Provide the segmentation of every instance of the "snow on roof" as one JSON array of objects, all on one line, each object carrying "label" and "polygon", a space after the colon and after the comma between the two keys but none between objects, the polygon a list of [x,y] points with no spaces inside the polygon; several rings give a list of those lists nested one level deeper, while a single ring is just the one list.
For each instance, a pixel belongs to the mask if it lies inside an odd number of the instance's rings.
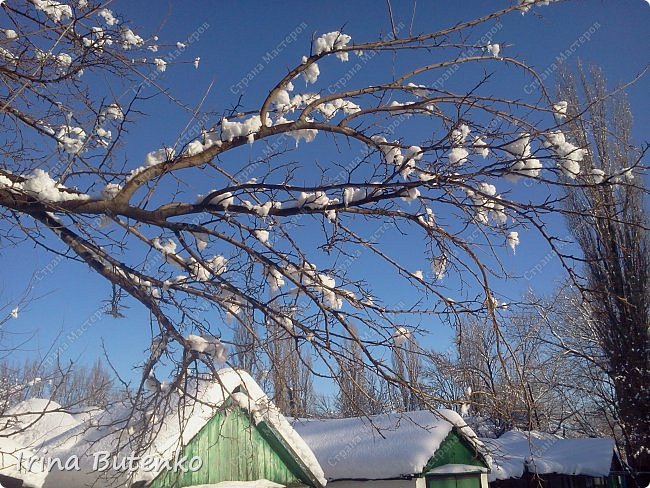
[{"label": "snow on roof", "polygon": [[[273,430],[315,483],[324,486],[326,482],[323,472],[316,458],[307,445],[293,429],[253,379],[244,371],[225,368],[220,370],[215,380],[201,380],[186,388],[186,395],[170,394],[163,405],[153,406],[149,409],[137,408],[125,403],[117,405],[96,415],[85,415],[86,423],[72,417],[75,422],[61,422],[69,427],[64,431],[54,430],[53,434],[38,445],[43,456],[65,458],[75,455],[80,457],[81,470],[61,473],[32,473],[30,485],[39,488],[54,478],[70,483],[77,477],[85,483],[94,476],[97,482],[94,486],[116,487],[116,478],[106,477],[107,473],[92,473],[93,453],[107,451],[119,458],[137,454],[142,457],[149,456],[162,460],[171,459],[185,445],[189,442],[229,399],[252,414],[255,423],[264,422]],[[154,479],[159,472],[141,469],[135,472],[130,482]],[[143,426],[156,426],[149,440],[140,434]],[[16,438],[16,442],[25,447],[24,438]],[[30,406],[42,406],[43,400],[38,400]],[[10,466],[8,471],[3,468],[2,474],[12,475]],[[26,479],[24,472],[17,477]],[[49,419],[50,412],[42,417]],[[59,422],[47,420],[53,424]]]},{"label": "snow on roof", "polygon": [[484,467],[471,465],[459,464],[446,464],[427,471],[427,474],[435,474],[440,475],[457,474],[488,473],[488,469]]},{"label": "snow on roof", "polygon": [[492,456],[493,462],[489,477],[490,481],[497,479],[520,478],[525,471],[540,474],[549,474],[553,473],[569,475],[608,476],[614,451],[614,441],[610,438],[582,438],[568,439],[550,434],[538,432],[511,431],[504,434],[498,439],[483,439],[484,443]]},{"label": "snow on roof", "polygon": [[79,424],[79,419],[59,404],[50,400],[34,398],[23,401],[6,412],[1,422],[9,431],[15,433],[12,437],[16,442],[26,447],[33,447]]},{"label": "snow on roof", "polygon": [[265,479],[259,479],[261,480],[249,481],[229,481],[212,484],[194,485],[190,488],[284,488],[285,485],[275,483]]},{"label": "snow on roof", "polygon": [[455,411],[441,409],[434,412],[428,411],[417,411],[405,413],[395,413],[353,418],[325,420],[296,420],[293,425],[296,430],[312,449],[324,469],[329,480],[344,479],[390,479],[422,473],[426,465],[450,432],[455,427],[477,448],[481,448],[482,444],[460,416]]}]

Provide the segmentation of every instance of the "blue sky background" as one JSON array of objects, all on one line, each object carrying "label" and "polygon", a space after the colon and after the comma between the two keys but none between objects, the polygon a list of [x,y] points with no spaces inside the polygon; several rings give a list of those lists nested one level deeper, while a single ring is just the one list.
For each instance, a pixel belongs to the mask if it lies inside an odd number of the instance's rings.
[{"label": "blue sky background", "polygon": [[[202,28],[201,36],[177,61],[188,64],[173,64],[157,79],[190,106],[200,101],[210,83],[215,82],[203,108],[221,113],[232,107],[241,93],[244,109],[254,109],[287,69],[298,63],[302,55],[309,53],[311,35],[342,29],[357,42],[370,41],[391,32],[384,1],[328,1],[324,10],[322,2],[242,2],[116,1],[110,6],[114,12],[121,12],[129,19],[126,23],[142,36],[158,34],[161,44],[181,42]],[[29,339],[11,359],[20,360],[68,344],[63,357],[91,364],[100,353],[103,342],[120,374],[135,379],[134,365],[143,360],[151,336],[149,318],[144,308],[130,301],[124,320],[96,314],[111,290],[107,283],[83,265],[58,260],[27,242],[16,248],[0,244],[0,304],[11,310],[33,274],[37,278],[32,295],[39,298],[20,311],[19,318],[5,324],[6,340],[17,345]],[[505,46],[502,54],[519,58],[541,72],[550,69],[556,57],[590,29],[597,28],[589,41],[581,44],[567,62],[573,67],[579,58],[586,64],[596,63],[603,67],[611,86],[632,79],[648,62],[650,7],[645,0],[581,0],[537,8],[523,16],[516,14],[500,19],[502,26],[493,39]],[[126,154],[129,166],[139,166],[146,152],[174,142],[189,118],[161,96],[144,108],[148,115],[140,116],[130,130]],[[505,6],[508,2],[471,0],[461,2],[419,1],[413,23],[413,33],[433,31]],[[519,228],[522,243],[516,256],[502,248],[501,255],[515,275],[522,275],[547,258],[548,249],[534,233]],[[555,258],[533,280],[513,279],[498,282],[497,289],[506,297],[517,299],[529,286],[545,294],[563,276]],[[648,141],[650,103],[647,76],[628,90],[635,121],[633,133],[637,143]],[[378,294],[396,302],[413,298],[379,272],[371,269],[363,256],[352,267],[375,285]],[[495,66],[495,92],[504,92],[515,98],[535,100],[536,94],[524,89],[527,81],[512,69]],[[403,256],[408,269],[422,269],[426,266],[420,254],[412,252],[413,243],[405,241],[397,234],[389,232],[383,238],[389,247]],[[421,339],[425,345],[441,350],[447,349],[454,331],[434,320],[424,324],[431,334]],[[354,83],[392,77],[390,63],[369,61]],[[322,87],[350,68],[332,60],[321,63]],[[395,22],[410,26],[413,2],[392,0]],[[287,45],[277,57],[267,64],[263,56],[299,27],[297,40]],[[231,169],[252,157],[251,148],[242,147],[230,161]],[[75,341],[61,339],[91,319],[90,329]],[[243,92],[236,86],[260,63],[263,67]],[[320,157],[325,137],[305,150],[307,156]],[[208,190],[203,181],[188,182],[187,194]],[[474,30],[473,42],[495,25],[494,21]],[[567,235],[562,222],[556,219],[550,223],[560,235]],[[452,79],[456,90],[472,80]],[[190,66],[196,56],[202,57],[198,71]],[[453,295],[454,279],[444,283]],[[435,54],[422,53],[412,64]],[[553,77],[547,79],[547,86],[553,88]]]}]

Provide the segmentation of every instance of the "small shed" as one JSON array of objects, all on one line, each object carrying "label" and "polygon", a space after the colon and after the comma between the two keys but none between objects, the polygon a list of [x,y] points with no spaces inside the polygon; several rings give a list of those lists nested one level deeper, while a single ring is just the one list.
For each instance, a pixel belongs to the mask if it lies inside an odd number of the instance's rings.
[{"label": "small shed", "polygon": [[492,456],[492,465],[489,477],[490,488],[527,488],[531,486],[541,486],[547,488],[620,488],[625,485],[622,473],[612,471],[621,468],[615,449],[614,441],[610,438],[565,438],[551,434],[534,431],[508,431],[497,439],[482,439]]},{"label": "small shed", "polygon": [[313,451],[324,470],[329,486],[341,488],[369,486],[383,488],[487,488],[487,475],[491,460],[484,453],[482,444],[472,430],[458,414],[450,410],[435,410],[385,414],[366,417],[326,420],[296,420],[292,425]]},{"label": "small shed", "polygon": [[[313,453],[251,377],[243,371],[226,368],[218,372],[218,377],[207,381],[197,381],[185,387],[184,394],[171,393],[156,404],[135,406],[123,404],[96,414],[55,435],[22,445],[19,453],[15,445],[11,454],[16,461],[2,464],[0,474],[24,481],[23,487],[38,488],[60,487],[73,488],[91,486],[99,488],[136,487],[169,488],[199,486],[231,486],[263,488],[298,487],[323,488],[326,483],[323,472]],[[77,455],[79,469],[61,469],[57,466],[44,472],[37,469],[25,470],[26,459],[20,452],[43,457],[67,459]],[[132,470],[127,465],[131,458],[138,458]],[[19,435],[13,442],[22,442]],[[152,461],[147,467],[145,459]]]}]

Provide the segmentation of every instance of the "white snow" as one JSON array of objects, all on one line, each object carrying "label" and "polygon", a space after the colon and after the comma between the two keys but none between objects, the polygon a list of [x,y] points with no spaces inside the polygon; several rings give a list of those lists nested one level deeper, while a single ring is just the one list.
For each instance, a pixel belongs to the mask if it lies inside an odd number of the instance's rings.
[{"label": "white snow", "polygon": [[436,279],[439,280],[443,279],[445,275],[448,263],[447,258],[443,255],[432,258],[431,267],[432,271]]},{"label": "white snow", "polygon": [[475,153],[480,155],[484,158],[486,158],[489,154],[489,148],[487,147],[487,143],[481,138],[477,136],[474,140],[473,142],[473,146]]},{"label": "white snow", "polygon": [[19,309],[20,308],[16,307],[11,310],[10,315],[13,319],[17,319],[18,317]]},{"label": "white snow", "polygon": [[267,243],[269,238],[269,232],[268,230],[260,229],[255,229],[254,232],[255,237],[261,242],[263,243]]},{"label": "white snow", "polygon": [[614,449],[614,441],[609,438],[589,438],[567,439],[550,434],[538,432],[511,431],[504,434],[498,439],[482,439],[493,459],[489,480],[513,478],[520,478],[525,470],[542,475],[554,473],[570,475],[607,476],[610,470]]},{"label": "white snow", "polygon": [[56,136],[59,147],[69,154],[78,154],[84,147],[87,134],[82,128],[78,127],[62,126]]},{"label": "white snow", "polygon": [[[304,80],[307,84],[312,83],[312,84],[316,82],[320,74],[320,71],[317,63],[313,62],[302,72]],[[303,56],[302,60],[302,64],[306,64],[308,60],[307,56]]]},{"label": "white snow", "polygon": [[408,328],[403,326],[399,326],[393,334],[393,341],[396,347],[402,346],[411,339],[412,335]]},{"label": "white snow", "polygon": [[18,34],[14,30],[10,29],[5,29],[4,32],[6,38],[10,40],[14,40],[14,39],[18,38]]},{"label": "white snow", "polygon": [[154,61],[156,68],[159,72],[164,72],[166,69],[167,64],[166,61],[160,58],[155,58]]},{"label": "white snow", "polygon": [[278,269],[274,267],[267,267],[265,274],[266,279],[272,291],[277,291],[281,287],[285,285],[284,277]]},{"label": "white snow", "polygon": [[106,8],[103,8],[98,12],[98,16],[102,17],[108,26],[112,26],[118,23],[120,21],[116,18],[115,18],[112,11]]},{"label": "white snow", "polygon": [[560,101],[552,105],[554,115],[555,117],[558,122],[566,118],[566,115],[568,106],[568,102],[566,101]]},{"label": "white snow", "polygon": [[402,193],[401,199],[407,202],[411,202],[414,201],[420,196],[420,192],[418,188],[413,187],[407,190],[404,190]]},{"label": "white snow", "polygon": [[[360,111],[361,110],[360,106],[348,100],[340,99],[340,98],[317,106],[316,109],[328,120],[334,117],[338,111],[342,111],[346,114],[352,114]],[[292,106],[288,99],[286,105]]]},{"label": "white snow", "polygon": [[144,45],[144,39],[140,36],[136,34],[129,28],[125,28],[122,32],[122,47],[125,49],[129,49],[132,47],[140,47]]},{"label": "white snow", "polygon": [[12,188],[16,189],[20,188],[27,193],[33,196],[41,202],[58,202],[70,200],[86,200],[90,198],[87,194],[63,191],[66,188],[58,183],[50,177],[48,173],[41,169],[36,168],[32,174],[25,177],[25,181],[21,185],[14,183]]},{"label": "white snow", "polygon": [[501,49],[500,45],[497,43],[493,44],[488,44],[486,47],[487,51],[494,57],[499,58],[500,49]]},{"label": "white snow", "polygon": [[463,464],[447,464],[435,468],[427,472],[427,474],[462,474],[483,473],[487,473],[488,469],[480,466],[467,465]]},{"label": "white snow", "polygon": [[196,57],[193,62],[195,69],[197,69],[199,68],[199,64],[201,59],[200,57]]},{"label": "white snow", "polygon": [[115,103],[112,103],[105,108],[102,112],[101,117],[110,120],[122,120],[124,117],[123,111],[119,105]]},{"label": "white snow", "polygon": [[466,162],[469,154],[468,150],[462,147],[453,147],[448,154],[449,163],[452,165],[459,164]]},{"label": "white snow", "polygon": [[145,162],[146,166],[153,166],[164,162],[173,158],[174,156],[174,150],[170,148],[162,148],[148,153],[145,158]]},{"label": "white snow", "polygon": [[234,198],[232,192],[224,192],[212,198],[207,204],[222,206],[227,211],[228,207],[234,203]]},{"label": "white snow", "polygon": [[103,199],[111,199],[115,197],[119,192],[122,188],[122,186],[118,184],[112,183],[108,183],[102,190],[101,194]]},{"label": "white snow", "polygon": [[72,10],[70,6],[57,2],[53,0],[32,0],[34,5],[37,9],[43,11],[51,19],[56,22],[60,22],[65,19],[72,18]]},{"label": "white snow", "polygon": [[457,413],[450,410],[442,409],[434,412],[428,411],[417,411],[405,413],[395,413],[353,418],[329,420],[296,420],[293,426],[311,448],[325,470],[328,480],[347,479],[389,479],[421,473],[427,463],[436,452],[442,442],[455,426],[474,445],[480,449],[482,445],[474,433]]},{"label": "white snow", "polygon": [[508,245],[512,250],[514,254],[516,250],[517,249],[515,248],[520,244],[518,232],[514,231],[508,233],[506,240]]},{"label": "white snow", "polygon": [[280,484],[264,479],[260,479],[253,481],[227,481],[211,484],[192,485],[192,488],[284,488],[285,485]]},{"label": "white snow", "polygon": [[185,339],[187,342],[191,351],[211,356],[219,364],[225,364],[228,357],[228,351],[225,345],[216,337],[207,337],[195,335],[188,335]]},{"label": "white snow", "polygon": [[603,182],[605,177],[605,173],[602,169],[596,168],[592,168],[589,173],[594,184],[599,184]]},{"label": "white snow", "polygon": [[[333,31],[319,37],[314,41],[313,48],[314,55],[319,55],[323,53],[338,50],[343,48],[351,41],[351,37],[338,31]],[[343,61],[348,61],[347,52],[337,54],[337,57]]]},{"label": "white snow", "polygon": [[[221,137],[223,141],[231,142],[236,137],[246,136],[249,144],[253,144],[255,133],[261,129],[262,125],[261,119],[259,115],[255,115],[241,122],[231,122],[226,119],[228,118],[223,118],[221,124]],[[270,120],[267,114],[267,125],[270,125]]]},{"label": "white snow", "polygon": [[566,141],[565,136],[561,131],[551,131],[547,136],[547,140],[544,145],[554,151],[558,159],[557,164],[566,178],[575,179],[581,170],[580,163],[583,159],[586,153],[584,149],[578,147]]},{"label": "white snow", "polygon": [[505,150],[514,156],[518,158],[526,158],[531,155],[530,144],[530,133],[524,133],[519,136],[519,138],[503,146]]}]

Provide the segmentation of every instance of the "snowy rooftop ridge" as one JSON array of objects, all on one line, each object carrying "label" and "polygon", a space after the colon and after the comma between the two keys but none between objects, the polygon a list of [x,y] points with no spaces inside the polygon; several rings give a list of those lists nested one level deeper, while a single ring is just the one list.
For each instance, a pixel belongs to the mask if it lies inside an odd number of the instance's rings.
[{"label": "snowy rooftop ridge", "polygon": [[[328,480],[356,479],[361,480],[398,478],[421,474],[429,461],[433,457],[443,441],[454,428],[480,452],[485,452],[484,446],[464,420],[454,410],[440,409],[433,412],[424,410],[404,413],[393,413],[370,416],[341,419],[315,420],[296,419],[293,423],[294,428],[311,448],[324,469]],[[487,455],[486,462],[492,462]]]},{"label": "snowy rooftop ridge", "polygon": [[513,430],[505,433],[497,439],[482,439],[491,455],[493,460],[489,477],[489,481],[513,478],[520,478],[525,471],[540,474],[584,475],[597,477],[609,475],[614,452],[614,441],[610,438],[581,438],[569,439],[551,434],[534,431],[529,432]]}]

